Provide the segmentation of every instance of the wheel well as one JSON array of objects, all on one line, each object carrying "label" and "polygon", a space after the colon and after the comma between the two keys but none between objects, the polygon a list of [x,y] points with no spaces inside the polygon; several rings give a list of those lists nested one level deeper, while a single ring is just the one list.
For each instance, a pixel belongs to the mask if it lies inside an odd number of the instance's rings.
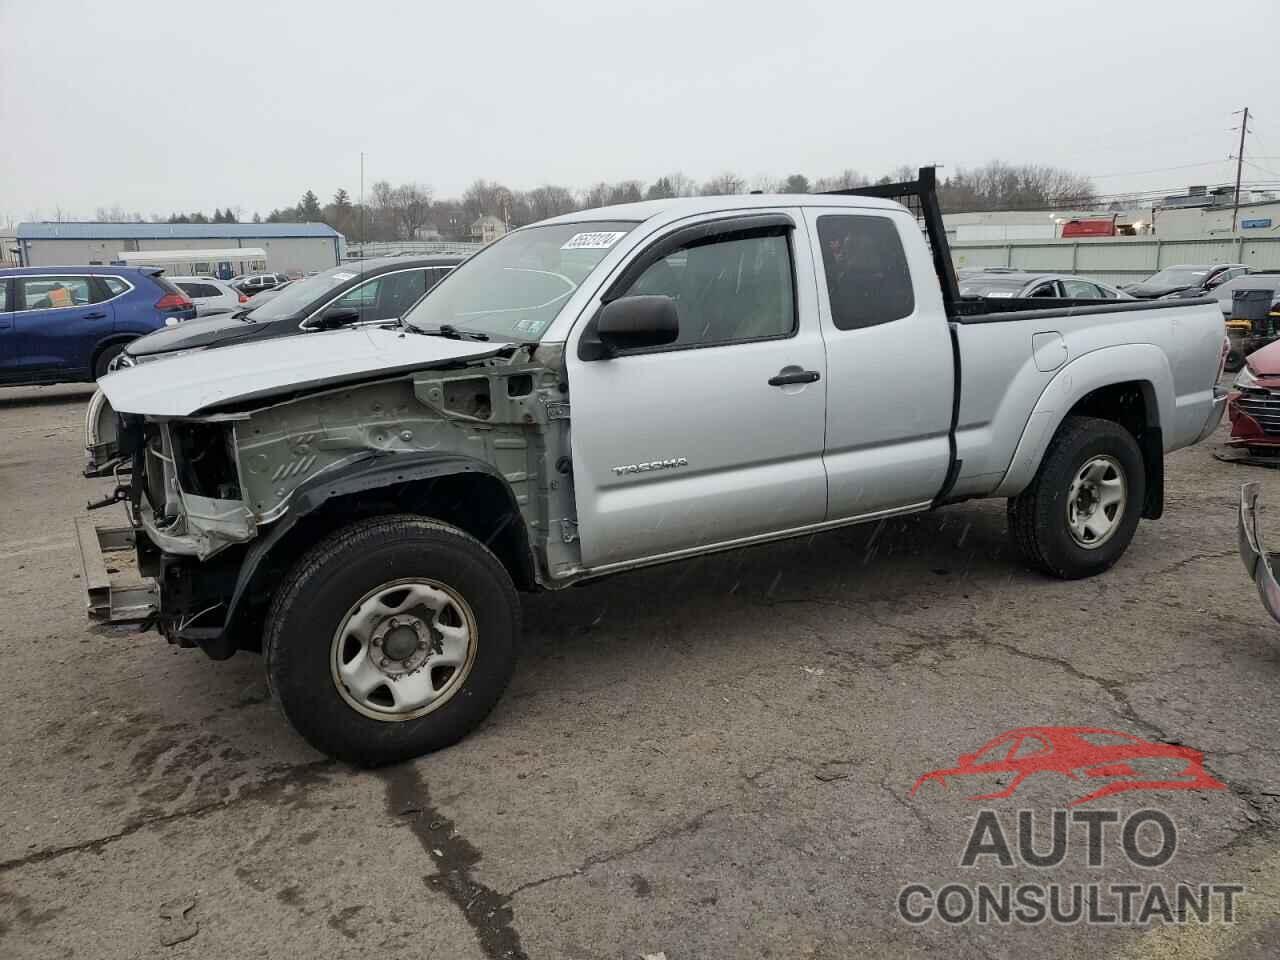
[{"label": "wheel well", "polygon": [[331,497],[290,526],[253,571],[229,628],[233,629],[240,647],[254,650],[260,639],[262,623],[277,585],[300,558],[326,536],[354,522],[375,516],[402,513],[418,514],[448,523],[470,534],[492,551],[509,573],[518,590],[531,590],[537,585],[524,521],[506,486],[496,477],[474,471],[408,481],[385,487]]},{"label": "wheel well", "polygon": [[1148,381],[1127,381],[1098,388],[1086,394],[1072,407],[1067,416],[1085,416],[1113,421],[1132,434],[1141,451],[1146,478],[1146,493],[1142,516],[1156,520],[1163,512],[1163,440],[1153,386]]},{"label": "wheel well", "polygon": [[106,338],[96,346],[91,356],[89,366],[91,373],[96,370],[97,364],[99,359],[106,350],[115,345],[125,345],[138,338],[136,335],[124,335],[116,334]]}]

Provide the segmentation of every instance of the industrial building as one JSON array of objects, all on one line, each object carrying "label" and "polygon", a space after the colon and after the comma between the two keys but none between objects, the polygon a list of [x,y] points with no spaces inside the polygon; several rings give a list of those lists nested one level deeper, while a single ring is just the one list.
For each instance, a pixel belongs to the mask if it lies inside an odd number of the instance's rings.
[{"label": "industrial building", "polygon": [[[249,256],[236,251],[245,248],[257,248],[256,254],[265,254],[265,265],[259,269],[301,275],[339,265],[345,252],[345,238],[326,223],[275,223],[195,224],[70,222],[19,223],[16,235],[19,262],[28,266],[95,264],[137,261],[137,254],[161,254],[165,251],[183,251],[182,260],[192,262],[184,253],[195,250],[209,256],[204,269],[193,272],[216,274],[220,272],[219,264],[235,264]],[[217,256],[224,249],[225,257]]]}]

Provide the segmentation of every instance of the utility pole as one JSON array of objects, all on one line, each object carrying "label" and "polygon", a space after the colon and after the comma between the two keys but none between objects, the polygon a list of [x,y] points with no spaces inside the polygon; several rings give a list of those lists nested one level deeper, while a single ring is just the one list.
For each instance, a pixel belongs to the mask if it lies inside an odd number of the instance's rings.
[{"label": "utility pole", "polygon": [[1232,228],[1233,235],[1237,232],[1238,212],[1240,201],[1240,193],[1245,137],[1248,131],[1249,110],[1247,106],[1243,108],[1240,129],[1240,137],[1237,158],[1237,171],[1235,183]]}]

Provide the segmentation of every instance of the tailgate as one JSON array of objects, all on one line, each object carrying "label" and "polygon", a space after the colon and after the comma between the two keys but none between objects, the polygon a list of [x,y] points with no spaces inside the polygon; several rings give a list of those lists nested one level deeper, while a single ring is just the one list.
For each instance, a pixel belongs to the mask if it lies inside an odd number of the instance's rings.
[{"label": "tailgate", "polygon": [[158,590],[154,580],[141,577],[136,571],[135,532],[130,526],[97,526],[88,517],[75,520],[77,545],[80,553],[82,572],[82,584],[85,591],[87,612],[91,620],[108,623],[136,623],[144,621],[158,611]]}]

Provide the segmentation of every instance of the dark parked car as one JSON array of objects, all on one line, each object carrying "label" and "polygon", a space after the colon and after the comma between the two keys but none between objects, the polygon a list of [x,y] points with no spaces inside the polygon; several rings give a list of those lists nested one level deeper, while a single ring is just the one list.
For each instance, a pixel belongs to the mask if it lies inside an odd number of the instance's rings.
[{"label": "dark parked car", "polygon": [[1109,285],[1078,276],[1047,273],[1022,272],[1003,268],[991,268],[959,278],[959,293],[965,299],[990,298],[996,299],[1029,298],[1055,298],[1084,300],[1133,299],[1128,295]]},{"label": "dark parked car", "polygon": [[290,278],[286,274],[273,272],[269,273],[252,274],[234,278],[230,281],[230,285],[240,292],[250,297],[258,293],[278,286],[288,282]]},{"label": "dark parked car", "polygon": [[1121,289],[1139,299],[1153,299],[1172,296],[1196,297],[1205,295],[1225,283],[1250,272],[1250,268],[1243,264],[1218,263],[1214,264],[1192,264],[1176,265],[1165,268],[1140,283],[1126,285]]},{"label": "dark parked car", "polygon": [[290,282],[282,292],[259,306],[225,316],[200,320],[177,329],[160,331],[129,346],[118,362],[127,365],[174,351],[216,346],[231,342],[238,343],[354,324],[396,320],[425,293],[465,258],[458,256],[378,258],[334,267],[306,279]]},{"label": "dark parked car", "polygon": [[[400,257],[372,259],[338,266],[304,279],[290,282],[286,288],[263,305],[228,315],[197,320],[133,341],[114,361],[112,369],[143,362],[163,360],[165,355],[360,324],[375,324],[395,321],[466,257],[441,255],[425,257]],[[97,391],[91,399],[85,422],[86,476],[99,475],[110,466],[116,454],[114,414],[101,391]]]},{"label": "dark parked car", "polygon": [[142,336],[197,316],[193,301],[162,276],[162,269],[150,267],[79,266],[75,267],[35,267],[0,269],[0,384],[32,384],[92,381],[105,374],[109,365],[126,344]]}]

